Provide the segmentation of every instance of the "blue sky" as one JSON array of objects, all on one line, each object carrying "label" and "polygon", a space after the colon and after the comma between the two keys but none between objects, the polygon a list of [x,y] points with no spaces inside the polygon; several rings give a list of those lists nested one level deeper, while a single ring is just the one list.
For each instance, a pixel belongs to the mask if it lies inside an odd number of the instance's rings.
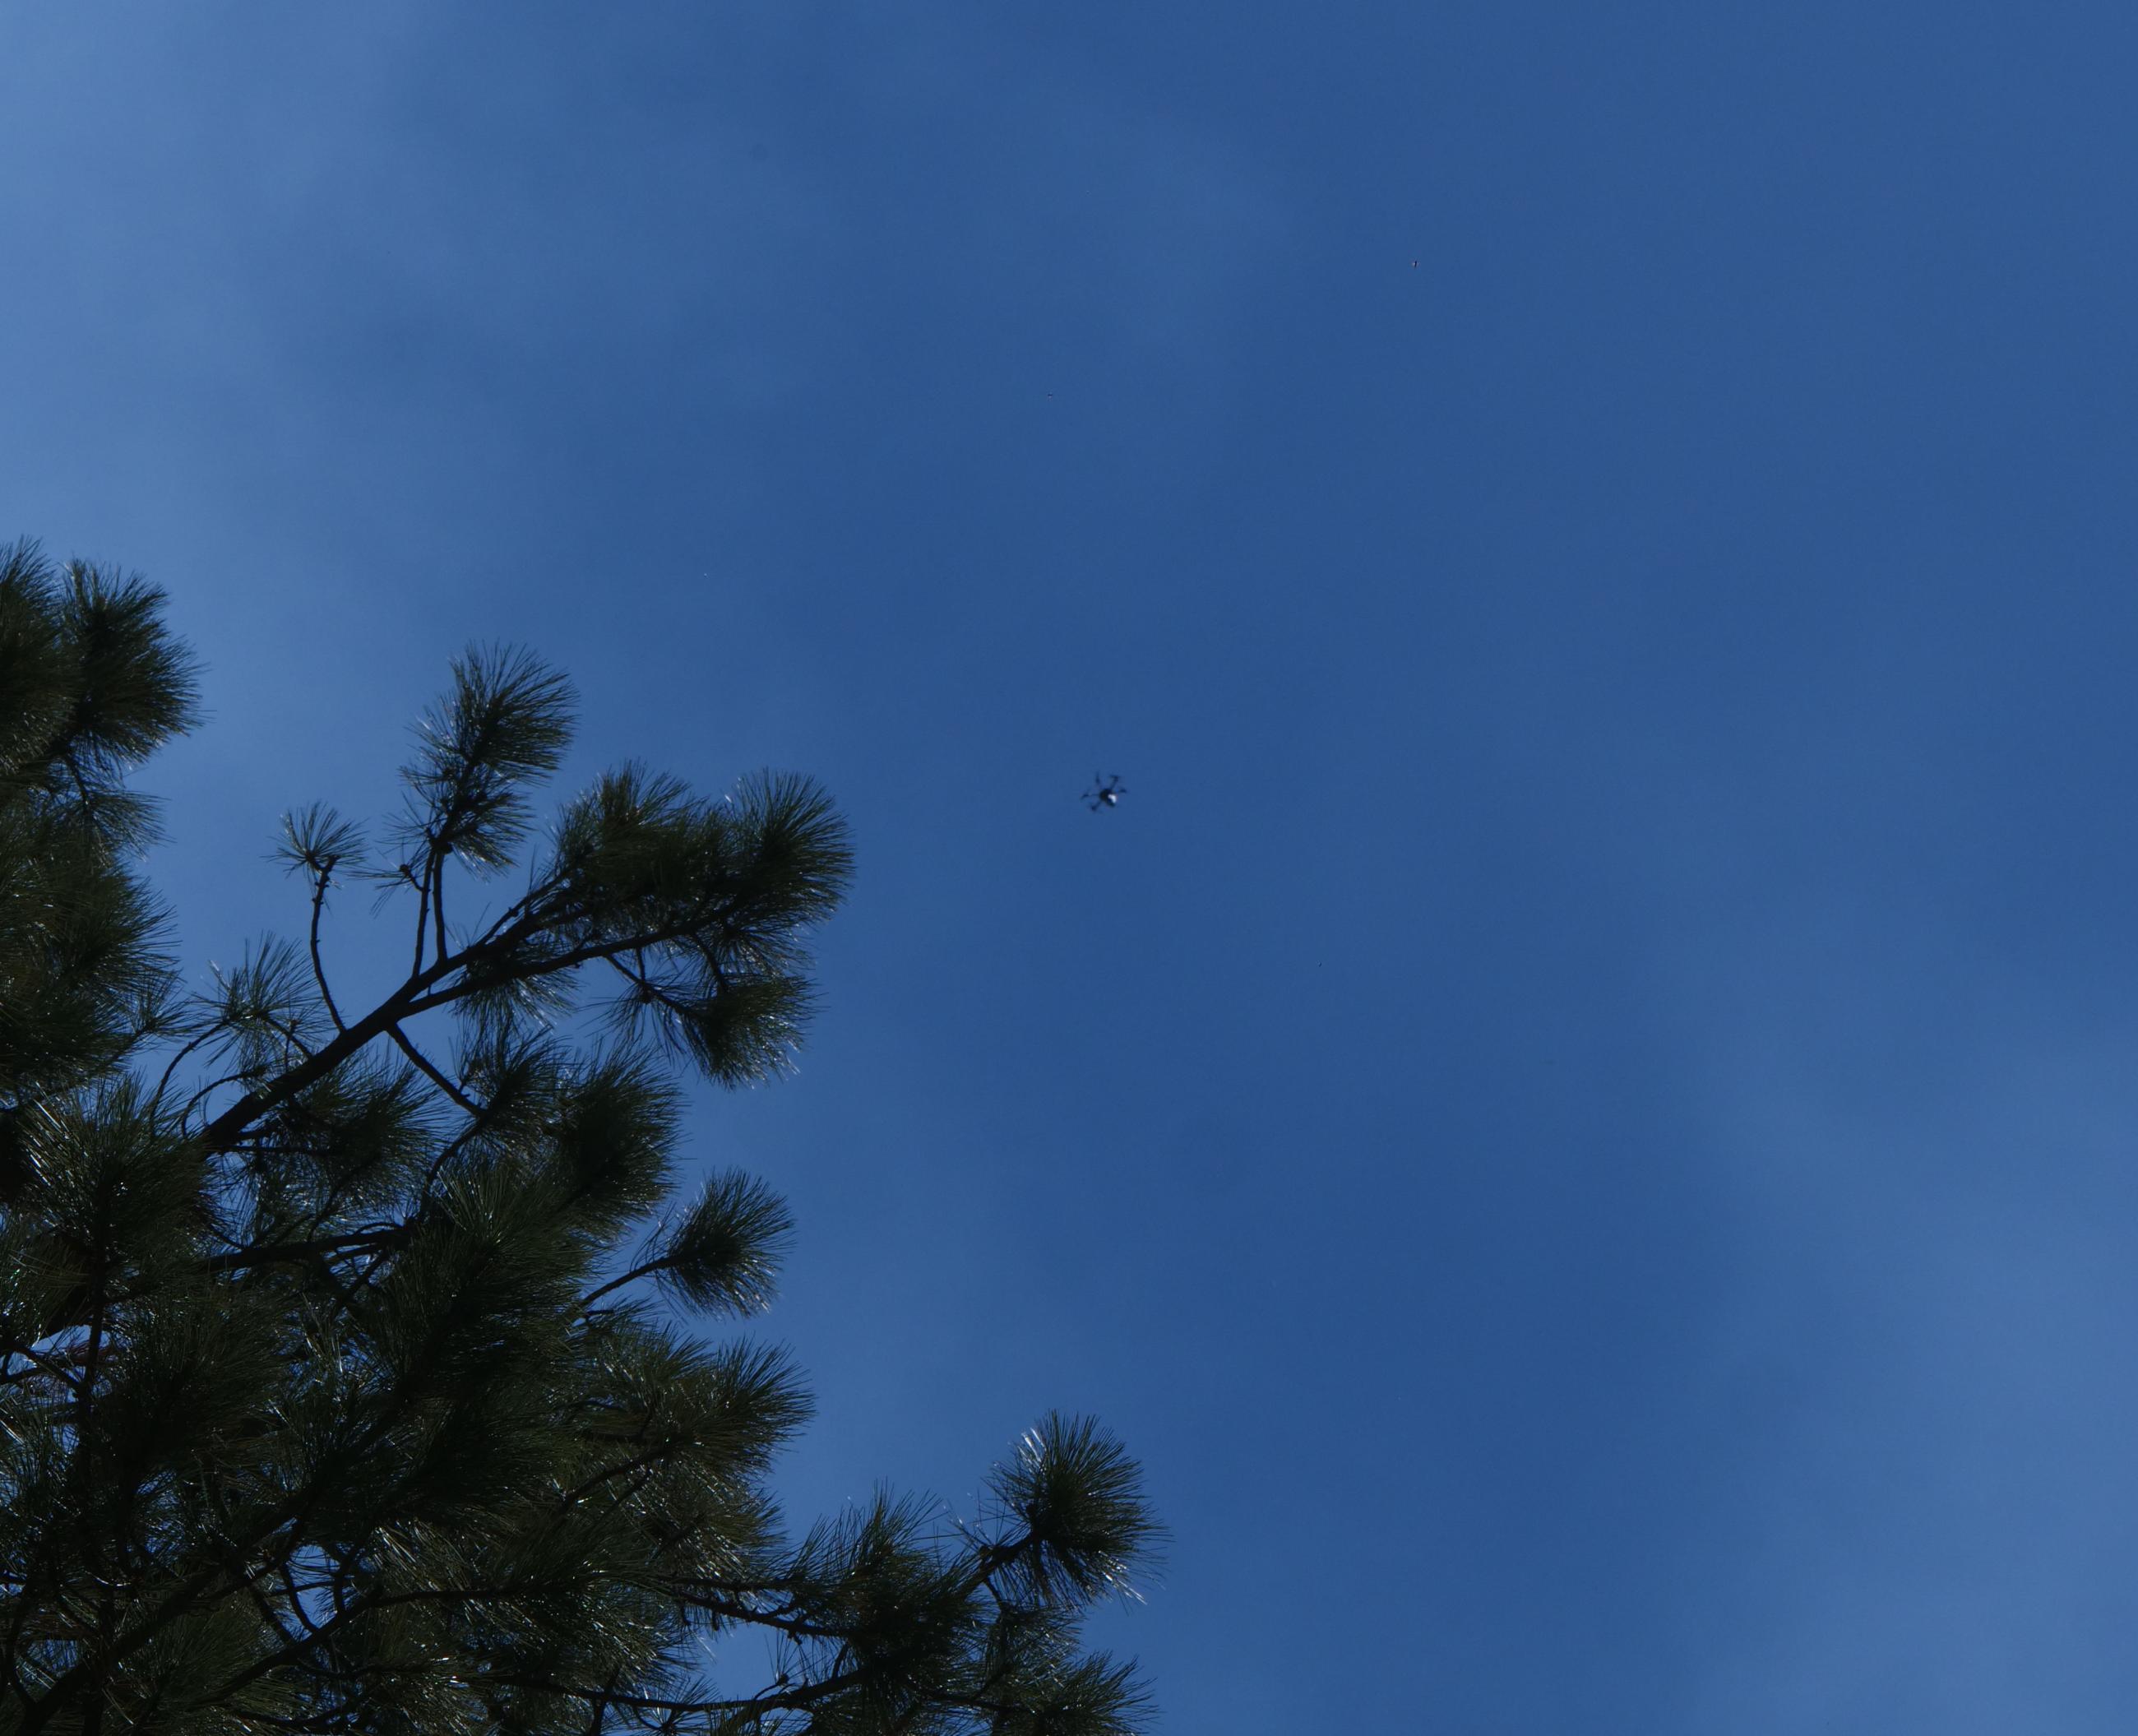
[{"label": "blue sky", "polygon": [[[714,787],[767,763],[821,776],[857,828],[859,886],[822,950],[825,1010],[796,1079],[699,1107],[699,1150],[761,1171],[792,1199],[803,1234],[769,1332],[795,1347],[822,1408],[783,1487],[804,1514],[892,1481],[959,1499],[1041,1409],[1096,1411],[1139,1451],[1175,1540],[1164,1581],[1105,1635],[1145,1660],[1168,1729],[1658,1733],[2122,1731],[2138,1685],[2138,875],[2134,292],[2138,287],[2138,14],[2114,5],[1678,5],[780,6],[19,7],[0,17],[0,533],[146,571],[207,662],[210,726],[155,764],[172,837],[156,859],[197,968],[300,913],[261,856],[278,813],[315,797],[379,809],[410,719],[468,640],[518,640],[570,668],[586,719],[573,776],[636,755]],[[1116,812],[1077,806],[1095,767],[1131,788]]]}]

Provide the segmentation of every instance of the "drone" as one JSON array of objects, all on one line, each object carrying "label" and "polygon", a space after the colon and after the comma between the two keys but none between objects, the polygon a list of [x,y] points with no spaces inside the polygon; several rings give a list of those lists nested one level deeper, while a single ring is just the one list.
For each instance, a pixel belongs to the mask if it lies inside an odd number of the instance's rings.
[{"label": "drone", "polygon": [[1086,792],[1083,798],[1092,812],[1115,807],[1121,795],[1127,792],[1116,774],[1102,775],[1095,773],[1095,784],[1092,790]]}]

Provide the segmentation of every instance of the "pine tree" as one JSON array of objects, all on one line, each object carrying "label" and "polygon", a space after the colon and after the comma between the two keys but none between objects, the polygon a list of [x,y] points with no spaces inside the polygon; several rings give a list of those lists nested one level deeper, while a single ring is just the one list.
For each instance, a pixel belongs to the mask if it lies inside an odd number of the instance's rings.
[{"label": "pine tree", "polygon": [[[531,790],[560,764],[574,720],[568,683],[525,654],[465,654],[403,771],[407,803],[378,841],[318,805],[289,817],[280,852],[301,887],[305,943],[264,943],[201,994],[184,992],[140,859],[153,817],[125,772],[193,721],[195,677],[153,588],[78,563],[56,569],[27,544],[0,554],[0,1733],[448,1732],[1108,1733],[1133,1725],[1143,1697],[1130,1669],[1081,1648],[1079,1618],[1127,1582],[1157,1540],[1132,1460],[1089,1421],[1048,1417],[992,1476],[987,1509],[964,1519],[892,1495],[788,1539],[767,1489],[769,1467],[810,1407],[781,1353],[702,1338],[686,1321],[762,1308],[790,1226],[781,1202],[754,1179],[722,1173],[677,1198],[679,1080],[691,1070],[730,1085],[779,1071],[808,1012],[807,938],[837,905],[852,867],[844,823],[810,782],[762,776],[716,802],[635,766],[603,776],[537,832]],[[373,1007],[335,997],[320,934],[337,892],[369,882],[406,923],[407,974]]]}]

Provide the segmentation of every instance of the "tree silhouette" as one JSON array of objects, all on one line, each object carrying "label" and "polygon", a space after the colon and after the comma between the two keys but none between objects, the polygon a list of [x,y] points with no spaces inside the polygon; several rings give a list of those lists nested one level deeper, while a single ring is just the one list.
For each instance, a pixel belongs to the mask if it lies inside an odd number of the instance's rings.
[{"label": "tree silhouette", "polygon": [[[27,544],[0,556],[0,1732],[350,1732],[1106,1733],[1132,1726],[1144,1702],[1130,1668],[1082,1650],[1079,1618],[1128,1582],[1158,1539],[1131,1460],[1091,1421],[1047,1417],[992,1475],[986,1508],[964,1519],[891,1495],[788,1539],[766,1488],[774,1455],[809,1413],[793,1368],[774,1350],[702,1339],[682,1319],[747,1314],[768,1302],[790,1223],[780,1202],[754,1178],[722,1172],[677,1198],[679,1075],[738,1085],[779,1072],[807,1021],[808,934],[837,905],[852,866],[844,822],[808,779],[759,776],[718,802],[632,765],[602,777],[538,832],[530,792],[559,767],[574,723],[569,684],[525,653],[471,651],[417,732],[402,809],[369,845],[363,830],[316,805],[288,819],[280,854],[305,890],[307,941],[263,943],[201,995],[184,992],[139,861],[153,817],[124,774],[194,719],[195,677],[151,587],[78,563],[56,568]],[[349,1006],[333,992],[320,942],[336,892],[365,882],[406,920],[407,973],[374,1006]]]}]

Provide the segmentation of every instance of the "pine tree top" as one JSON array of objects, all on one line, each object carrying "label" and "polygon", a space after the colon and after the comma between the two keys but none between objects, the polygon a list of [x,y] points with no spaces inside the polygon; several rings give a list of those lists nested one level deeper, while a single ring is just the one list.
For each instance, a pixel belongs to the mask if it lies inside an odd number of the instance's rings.
[{"label": "pine tree top", "polygon": [[[26,544],[0,558],[0,1732],[1062,1732],[1127,1729],[1144,1702],[1131,1670],[1081,1649],[1077,1624],[1094,1601],[1125,1592],[1158,1539],[1131,1460],[1089,1421],[1045,1418],[993,1477],[987,1508],[964,1519],[892,1496],[790,1539],[767,1490],[773,1457],[810,1411],[795,1370],[774,1349],[708,1339],[687,1324],[766,1306],[792,1226],[779,1200],[750,1177],[717,1173],[679,1197],[679,1078],[737,1084],[779,1072],[807,1025],[810,934],[837,908],[853,869],[845,823],[810,780],[764,774],[713,800],[635,765],[603,776],[538,829],[534,798],[572,739],[574,700],[564,677],[521,651],[471,649],[417,730],[400,811],[373,836],[320,805],[292,812],[279,851],[302,890],[303,940],[265,942],[200,995],[183,994],[137,856],[152,820],[124,773],[194,719],[194,676],[150,587],[79,565],[55,568]],[[339,890],[363,883],[404,924],[408,972],[374,1006],[335,995],[321,938]]]}]

